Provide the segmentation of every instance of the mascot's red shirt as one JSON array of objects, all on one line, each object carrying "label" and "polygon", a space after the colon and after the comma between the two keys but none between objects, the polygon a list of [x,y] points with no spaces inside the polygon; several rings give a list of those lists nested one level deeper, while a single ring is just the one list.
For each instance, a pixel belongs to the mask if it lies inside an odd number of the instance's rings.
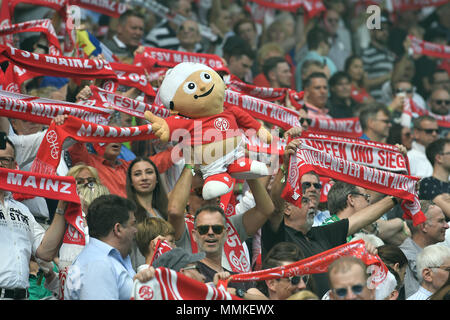
[{"label": "mascot's red shirt", "polygon": [[[258,131],[262,125],[246,112],[235,106],[231,107],[227,107],[222,113],[212,116],[195,119],[186,118],[182,116],[172,116],[165,119],[169,127],[172,141],[183,141],[192,145],[200,145],[214,142],[241,135],[243,133],[238,129],[253,129]],[[175,130],[177,129],[185,129],[183,130]]]}]

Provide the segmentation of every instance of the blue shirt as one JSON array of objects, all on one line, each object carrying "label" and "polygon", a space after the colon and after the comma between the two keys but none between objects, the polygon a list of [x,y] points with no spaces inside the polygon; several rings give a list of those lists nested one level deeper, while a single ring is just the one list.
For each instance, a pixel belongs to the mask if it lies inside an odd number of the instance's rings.
[{"label": "blue shirt", "polygon": [[128,255],[124,260],[119,251],[111,246],[102,241],[91,237],[89,242],[69,269],[65,285],[64,296],[65,300],[130,300],[133,286],[133,276],[136,274],[132,267],[131,260]]}]

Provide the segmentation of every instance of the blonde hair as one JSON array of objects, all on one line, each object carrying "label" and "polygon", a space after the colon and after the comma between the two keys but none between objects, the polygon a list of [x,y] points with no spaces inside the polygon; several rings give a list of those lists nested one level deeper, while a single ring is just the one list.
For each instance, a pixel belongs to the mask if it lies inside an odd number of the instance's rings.
[{"label": "blonde hair", "polygon": [[87,209],[92,202],[94,200],[99,197],[103,195],[109,195],[110,193],[107,187],[102,184],[95,182],[94,183],[90,183],[83,185],[81,185],[77,186],[78,196],[79,194],[80,199],[85,210],[83,211],[87,212]]},{"label": "blonde hair", "polygon": [[301,291],[296,293],[288,297],[286,300],[319,300],[318,296],[311,291],[307,290],[303,290]]},{"label": "blonde hair", "polygon": [[148,217],[141,222],[137,224],[137,232],[135,238],[137,246],[141,254],[145,257],[149,252],[149,246],[150,242],[158,236],[166,236],[170,235],[175,236],[175,229],[170,223],[163,219],[158,217]]},{"label": "blonde hair", "polygon": [[100,180],[97,169],[91,166],[86,165],[86,164],[81,163],[77,165],[76,165],[69,169],[69,170],[66,175],[69,176],[76,178],[80,172],[84,169],[87,169],[96,180],[99,184],[100,182]]}]

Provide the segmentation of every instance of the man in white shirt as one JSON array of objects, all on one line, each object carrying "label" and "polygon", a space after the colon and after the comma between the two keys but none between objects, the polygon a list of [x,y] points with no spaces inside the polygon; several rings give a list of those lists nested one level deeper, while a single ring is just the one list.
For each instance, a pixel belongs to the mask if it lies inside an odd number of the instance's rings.
[{"label": "man in white shirt", "polygon": [[422,252],[417,255],[417,275],[420,280],[421,278],[420,286],[417,292],[408,298],[406,300],[426,300],[444,284],[450,275],[450,248],[441,244],[434,244],[424,248]]},{"label": "man in white shirt", "polygon": [[410,175],[417,176],[422,178],[432,176],[433,174],[433,167],[427,157],[425,151],[427,146],[434,141],[438,139],[438,130],[439,128],[436,119],[430,116],[425,115],[414,119],[413,124],[413,136],[412,149],[407,152],[410,168]]},{"label": "man in white shirt", "polygon": [[[46,232],[37,222],[26,206],[19,202],[13,199],[11,192],[0,190],[0,300],[7,299],[27,299],[29,295],[27,290],[29,286],[29,264],[31,256],[47,261],[51,261],[56,255],[64,234],[65,228],[64,209],[59,207],[51,225]],[[0,168],[13,169],[17,166],[15,158],[15,148],[11,141],[7,140],[5,149],[0,149]]]}]

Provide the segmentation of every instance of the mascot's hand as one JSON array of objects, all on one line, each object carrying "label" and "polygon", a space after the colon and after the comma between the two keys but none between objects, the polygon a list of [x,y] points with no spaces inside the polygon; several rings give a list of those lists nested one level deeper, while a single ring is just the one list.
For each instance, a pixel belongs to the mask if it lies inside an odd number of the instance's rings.
[{"label": "mascot's hand", "polygon": [[168,142],[169,140],[170,134],[170,130],[165,120],[155,115],[151,112],[147,110],[144,114],[145,118],[152,124],[152,130],[155,135],[162,141],[164,142]]},{"label": "mascot's hand", "polygon": [[257,133],[258,137],[264,142],[270,144],[272,140],[272,136],[270,132],[263,126],[261,126]]}]

